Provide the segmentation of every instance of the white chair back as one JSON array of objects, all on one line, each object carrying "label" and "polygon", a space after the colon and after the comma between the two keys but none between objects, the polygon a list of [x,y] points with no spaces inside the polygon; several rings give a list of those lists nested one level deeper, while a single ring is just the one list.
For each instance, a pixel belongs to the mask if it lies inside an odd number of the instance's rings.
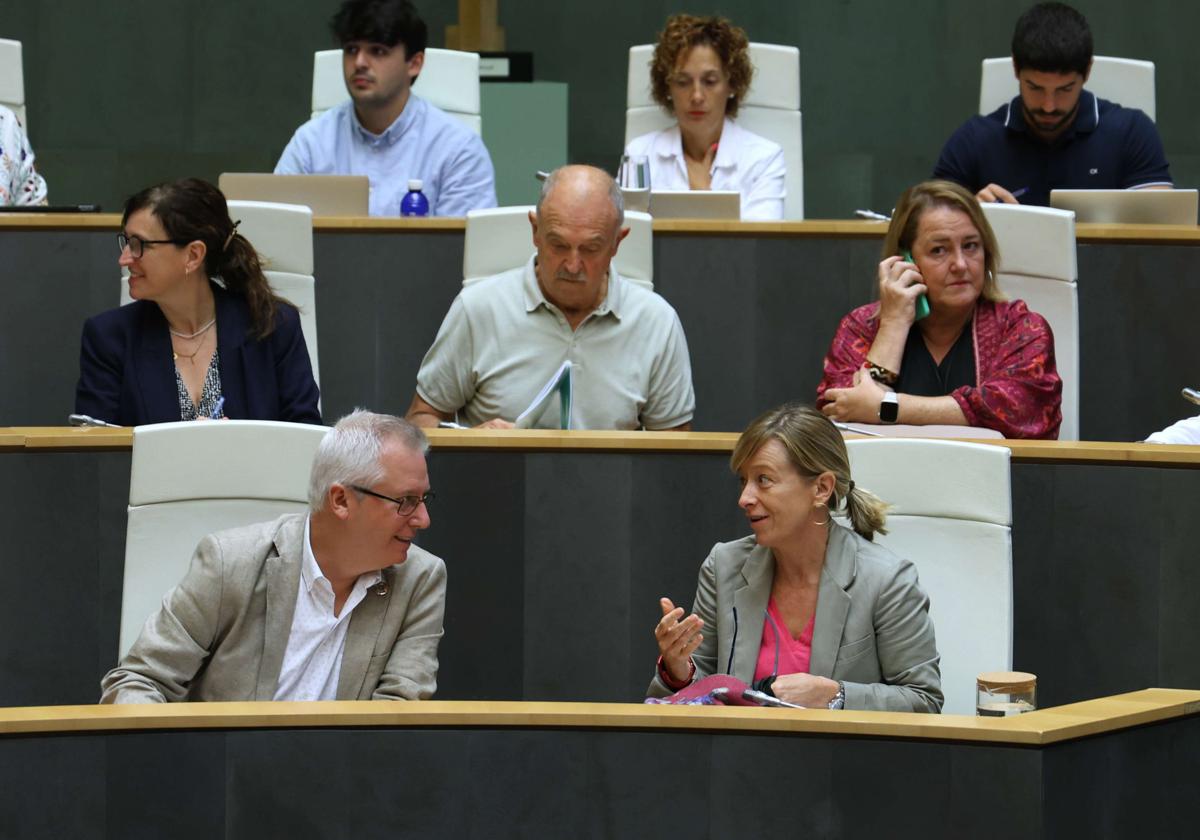
[{"label": "white chair back", "polygon": [[208,533],[274,519],[282,514],[306,510],[310,465],[327,427],[274,422],[233,420],[217,422],[181,422],[134,427],[120,634],[120,655],[124,655],[138,636],[147,618],[156,610],[164,595],[183,578],[197,543]]},{"label": "white chair back", "polygon": [[[1126,107],[1140,108],[1154,121],[1156,117],[1155,62],[1104,56],[1093,56],[1093,67],[1085,87],[1098,97],[1115,102]],[[988,114],[1010,101],[1018,92],[1011,57],[983,59],[979,107],[979,114]]]},{"label": "white chair back", "polygon": [[1053,332],[1057,370],[1063,382],[1061,440],[1079,440],[1079,329],[1075,217],[1074,212],[1033,206],[984,203],[982,208],[997,238],[1001,258],[998,282],[1001,289],[1010,299],[1023,299],[1031,309],[1046,318]]},{"label": "white chair back", "polygon": [[[477,134],[481,134],[481,114],[479,60],[478,53],[432,48],[426,48],[423,68],[412,90],[423,99],[452,115],[469,127]],[[349,95],[345,87],[341,49],[319,51],[315,53],[312,92],[312,114],[313,118],[347,100]]]},{"label": "white chair back", "polygon": [[976,675],[981,672],[1012,669],[1013,610],[1011,530],[1010,450],[1005,447],[963,442],[916,439],[847,440],[853,481],[893,505],[886,523],[890,533],[875,538],[880,544],[915,564],[922,588],[928,594],[941,662],[941,676],[945,713],[974,715]]},{"label": "white chair back", "polygon": [[[783,148],[786,165],[784,219],[803,219],[803,178],[802,123],[800,104],[800,54],[796,47],[751,42],[750,57],[755,69],[752,85],[740,106],[737,121],[739,125],[778,144]],[[675,121],[653,101],[650,90],[650,65],[655,45],[638,45],[630,48],[627,81],[626,143],[640,135],[668,127]]]},{"label": "white chair back", "polygon": [[[464,286],[493,275],[524,265],[533,253],[532,234],[528,216],[534,206],[512,206],[468,211],[467,216],[464,249]],[[628,210],[625,215],[625,223],[631,231],[622,242],[613,263],[621,277],[653,290],[652,224],[650,214]]]},{"label": "white chair back", "polygon": [[[231,218],[241,222],[237,231],[253,244],[263,262],[264,272],[273,290],[298,308],[302,330],[309,355],[315,383],[320,384],[316,315],[312,222],[312,210],[307,206],[254,201],[230,200],[228,206]],[[127,274],[122,272],[121,304],[130,303]]]},{"label": "white chair back", "polygon": [[0,39],[0,104],[12,110],[17,116],[28,135],[29,127],[26,116],[23,71],[22,42],[16,40]]}]

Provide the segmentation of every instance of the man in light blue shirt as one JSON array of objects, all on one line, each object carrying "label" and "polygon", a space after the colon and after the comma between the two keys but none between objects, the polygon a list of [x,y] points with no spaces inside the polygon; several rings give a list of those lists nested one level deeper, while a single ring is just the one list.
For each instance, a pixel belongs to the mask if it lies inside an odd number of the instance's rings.
[{"label": "man in light blue shirt", "polygon": [[427,38],[426,26],[408,0],[345,0],[330,25],[344,49],[343,68],[350,100],[310,120],[296,131],[275,168],[275,174],[361,174],[370,178],[370,215],[400,215],[400,202],[408,190],[409,179],[420,179],[433,216],[464,216],[470,209],[496,207],[493,164],[481,139],[465,125],[412,93],[411,89],[422,68]]}]

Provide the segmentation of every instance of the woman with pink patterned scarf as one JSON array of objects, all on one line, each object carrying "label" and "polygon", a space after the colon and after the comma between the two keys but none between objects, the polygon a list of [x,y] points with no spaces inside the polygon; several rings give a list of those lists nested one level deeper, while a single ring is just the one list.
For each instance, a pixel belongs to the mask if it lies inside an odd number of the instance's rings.
[{"label": "woman with pink patterned scarf", "polygon": [[974,196],[961,187],[947,181],[928,181],[910,188],[900,198],[884,242],[884,258],[878,268],[880,300],[853,310],[841,321],[824,362],[824,377],[817,390],[818,405],[826,416],[841,422],[963,425],[991,428],[1010,438],[1056,438],[1061,422],[1061,382],[1055,367],[1053,335],[1047,321],[1019,300],[1006,301],[995,280],[999,258],[995,237]]}]

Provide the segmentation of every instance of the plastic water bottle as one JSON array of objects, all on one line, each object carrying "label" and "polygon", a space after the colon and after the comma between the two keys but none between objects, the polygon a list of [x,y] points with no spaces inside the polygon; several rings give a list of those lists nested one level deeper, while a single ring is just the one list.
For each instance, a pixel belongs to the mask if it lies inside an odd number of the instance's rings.
[{"label": "plastic water bottle", "polygon": [[400,202],[400,211],[402,216],[413,216],[424,217],[429,215],[429,201],[422,191],[423,183],[421,179],[410,179],[408,183],[408,192]]}]

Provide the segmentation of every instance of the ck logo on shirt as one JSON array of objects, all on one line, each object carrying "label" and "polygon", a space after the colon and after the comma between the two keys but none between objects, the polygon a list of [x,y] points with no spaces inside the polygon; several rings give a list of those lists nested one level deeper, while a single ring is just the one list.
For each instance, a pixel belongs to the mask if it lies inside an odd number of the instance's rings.
[{"label": "ck logo on shirt", "polygon": [[1094,176],[1098,174],[1100,169],[1096,168],[1091,168],[1089,171],[1089,175]]}]

